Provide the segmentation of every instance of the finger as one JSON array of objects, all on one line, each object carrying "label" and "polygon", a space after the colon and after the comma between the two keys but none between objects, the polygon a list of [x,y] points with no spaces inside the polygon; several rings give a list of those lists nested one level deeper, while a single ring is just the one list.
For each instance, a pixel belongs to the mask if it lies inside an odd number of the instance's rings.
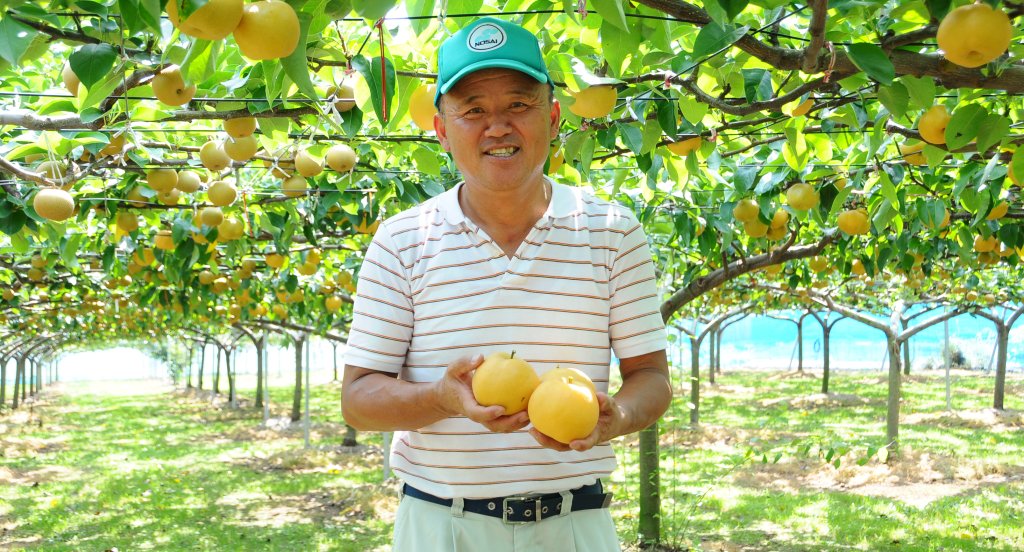
[{"label": "finger", "polygon": [[448,374],[460,378],[478,367],[483,362],[483,356],[479,354],[476,354],[471,356],[464,356],[459,358],[449,365],[448,370]]},{"label": "finger", "polygon": [[485,425],[493,432],[512,432],[521,429],[529,424],[529,417],[525,410],[508,416],[502,416],[497,418]]},{"label": "finger", "polygon": [[571,450],[568,446],[542,433],[535,428],[531,428],[529,431],[530,433],[538,443],[547,448],[559,451],[566,451]]}]

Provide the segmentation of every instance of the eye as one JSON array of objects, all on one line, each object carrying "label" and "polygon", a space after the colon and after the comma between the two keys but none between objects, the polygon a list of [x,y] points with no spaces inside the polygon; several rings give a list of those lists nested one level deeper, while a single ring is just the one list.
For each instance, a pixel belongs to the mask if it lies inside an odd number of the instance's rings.
[{"label": "eye", "polygon": [[484,110],[480,107],[472,107],[462,111],[462,117],[466,119],[477,119],[483,116]]},{"label": "eye", "polygon": [[525,102],[517,101],[510,105],[509,109],[514,112],[519,113],[524,111],[531,106]]}]

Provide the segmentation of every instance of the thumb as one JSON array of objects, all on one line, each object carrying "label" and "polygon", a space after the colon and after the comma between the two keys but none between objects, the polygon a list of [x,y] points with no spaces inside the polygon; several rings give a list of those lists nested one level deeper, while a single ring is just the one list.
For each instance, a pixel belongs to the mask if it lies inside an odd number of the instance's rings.
[{"label": "thumb", "polygon": [[471,356],[464,356],[459,358],[450,365],[449,364],[448,373],[454,377],[461,378],[475,369],[482,363],[483,359],[482,355],[478,354]]}]

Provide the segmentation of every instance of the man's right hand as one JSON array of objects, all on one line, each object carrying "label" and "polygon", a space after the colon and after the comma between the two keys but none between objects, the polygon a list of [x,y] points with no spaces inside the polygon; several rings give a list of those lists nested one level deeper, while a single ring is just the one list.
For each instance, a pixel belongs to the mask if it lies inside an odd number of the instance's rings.
[{"label": "man's right hand", "polygon": [[530,424],[526,409],[510,416],[504,416],[504,406],[482,406],[476,400],[472,391],[472,373],[484,360],[482,355],[477,354],[471,357],[461,357],[447,367],[444,377],[435,383],[439,403],[444,411],[452,416],[461,415],[483,425],[492,432],[511,432],[522,428]]}]

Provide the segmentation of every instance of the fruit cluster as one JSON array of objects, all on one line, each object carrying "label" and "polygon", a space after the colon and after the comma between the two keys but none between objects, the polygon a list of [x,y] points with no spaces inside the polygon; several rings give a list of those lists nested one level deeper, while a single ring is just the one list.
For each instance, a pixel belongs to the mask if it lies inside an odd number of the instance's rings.
[{"label": "fruit cluster", "polygon": [[511,353],[498,352],[489,355],[474,373],[472,381],[473,394],[478,403],[485,406],[499,405],[505,408],[505,415],[515,414],[525,409],[533,426],[542,433],[564,444],[586,437],[592,433],[598,422],[599,408],[595,386],[587,375],[574,368],[556,367],[539,377],[529,363]]}]

